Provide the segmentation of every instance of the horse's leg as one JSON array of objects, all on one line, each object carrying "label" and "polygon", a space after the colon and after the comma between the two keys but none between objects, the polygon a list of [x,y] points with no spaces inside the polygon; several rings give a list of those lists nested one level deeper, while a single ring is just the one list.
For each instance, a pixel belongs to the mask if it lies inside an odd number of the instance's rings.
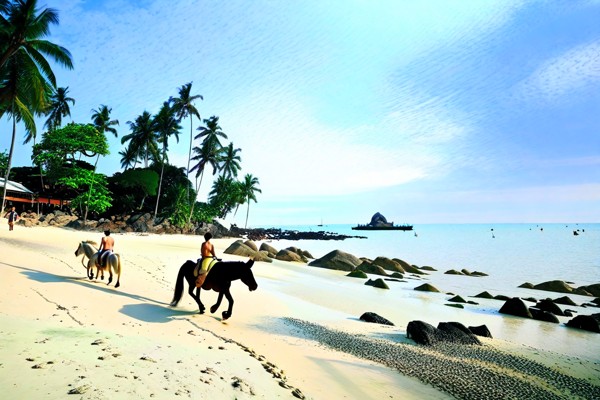
[{"label": "horse's leg", "polygon": [[210,308],[211,313],[217,312],[216,311],[220,305],[221,302],[223,297],[223,292],[219,292],[218,298],[216,303]]},{"label": "horse's leg", "polygon": [[87,275],[90,280],[91,280],[94,278],[93,269],[95,262],[91,259],[88,260],[87,269]]},{"label": "horse's leg", "polygon": [[[188,281],[189,287],[188,292],[190,296],[194,299],[197,304],[199,308],[199,313],[202,314],[204,313],[204,307],[200,300],[199,290],[200,289],[195,287],[195,279],[192,274],[191,278],[190,276],[186,276],[186,280]],[[198,289],[195,294],[194,293],[194,289]]]},{"label": "horse's leg", "polygon": [[233,298],[230,293],[229,289],[228,288],[225,292],[225,296],[227,299],[229,303],[229,305],[228,310],[222,312],[223,321],[231,317],[232,313],[233,304],[234,302]]}]

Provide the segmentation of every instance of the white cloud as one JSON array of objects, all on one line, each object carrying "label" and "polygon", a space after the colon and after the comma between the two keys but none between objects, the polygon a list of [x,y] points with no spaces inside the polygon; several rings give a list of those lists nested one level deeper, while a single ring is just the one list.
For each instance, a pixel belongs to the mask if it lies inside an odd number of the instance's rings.
[{"label": "white cloud", "polygon": [[549,102],[554,102],[585,88],[589,91],[589,86],[600,84],[600,40],[575,47],[552,59],[548,60],[541,65],[526,79],[516,86],[516,90],[519,95],[529,101],[536,101],[543,100]]}]

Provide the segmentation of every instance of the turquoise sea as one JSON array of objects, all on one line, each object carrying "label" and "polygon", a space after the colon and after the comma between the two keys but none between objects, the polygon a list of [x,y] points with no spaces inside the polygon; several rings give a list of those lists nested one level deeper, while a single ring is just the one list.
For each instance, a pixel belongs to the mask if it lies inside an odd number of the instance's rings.
[{"label": "turquoise sea", "polygon": [[[351,238],[339,241],[321,240],[304,240],[297,242],[277,241],[276,249],[294,245],[310,252],[317,259],[331,251],[338,249],[360,257],[374,258],[378,256],[401,259],[418,266],[431,266],[442,272],[451,269],[485,272],[491,277],[485,280],[485,289],[495,294],[511,291],[524,282],[535,284],[550,280],[564,280],[576,287],[600,282],[600,223],[524,224],[432,224],[414,225],[414,231],[355,231],[351,229],[352,225],[304,225],[275,227],[288,230],[333,232],[341,234],[368,237],[364,239]],[[474,279],[467,281],[462,276],[457,285],[462,288],[473,286],[472,290],[479,290],[481,282]],[[451,286],[456,278],[445,275],[446,284]]]}]

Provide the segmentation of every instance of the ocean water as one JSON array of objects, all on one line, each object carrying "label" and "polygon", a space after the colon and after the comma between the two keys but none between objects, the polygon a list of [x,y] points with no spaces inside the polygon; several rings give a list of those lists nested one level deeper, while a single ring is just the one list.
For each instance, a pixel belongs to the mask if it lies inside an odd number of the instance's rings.
[{"label": "ocean water", "polygon": [[[323,231],[355,236],[365,236],[367,239],[323,240],[303,240],[298,242],[278,241],[277,249],[295,245],[309,251],[316,259],[336,249],[361,257],[374,258],[380,256],[400,259],[418,266],[430,266],[444,272],[450,269],[484,272],[490,276],[485,282],[486,290],[495,295],[505,291],[512,291],[524,282],[535,284],[550,280],[563,280],[576,287],[600,282],[600,224],[425,224],[414,226],[414,231],[355,231],[351,229],[352,225],[325,225],[283,226],[277,228],[304,231]],[[459,285],[468,287],[463,278]],[[482,286],[475,279],[474,286]],[[451,281],[450,276],[445,275],[445,280]],[[574,235],[573,231],[578,231],[579,235]]]}]

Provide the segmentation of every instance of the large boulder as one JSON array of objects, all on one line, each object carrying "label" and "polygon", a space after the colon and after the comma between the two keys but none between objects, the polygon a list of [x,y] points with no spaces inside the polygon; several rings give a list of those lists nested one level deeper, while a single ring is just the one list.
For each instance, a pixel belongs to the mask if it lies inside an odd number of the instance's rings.
[{"label": "large boulder", "polygon": [[366,283],[365,281],[365,285],[371,286],[382,289],[389,289],[389,286],[385,283],[383,279],[379,278],[378,278],[374,280],[369,279]]},{"label": "large boulder", "polygon": [[258,248],[254,241],[250,240],[248,240],[243,243],[250,248],[255,251],[258,251]]},{"label": "large boulder", "polygon": [[360,278],[364,279],[368,278],[368,277],[365,272],[359,270],[355,270],[350,272],[345,276],[356,278]]},{"label": "large boulder", "polygon": [[353,271],[356,267],[362,263],[363,261],[353,255],[339,250],[335,250],[318,259],[314,260],[307,265],[311,266],[336,270],[349,271]]},{"label": "large boulder", "polygon": [[372,264],[367,261],[365,261],[359,265],[356,269],[358,271],[362,271],[368,274],[373,274],[385,276],[388,276],[388,273],[380,266]]},{"label": "large boulder", "polygon": [[568,321],[566,325],[570,327],[581,329],[597,333],[600,333],[600,313],[596,314],[588,315],[579,315]]},{"label": "large boulder", "polygon": [[468,329],[474,334],[478,336],[492,338],[492,335],[486,325],[482,325],[478,326],[469,326]]},{"label": "large boulder", "polygon": [[564,314],[561,308],[557,305],[550,299],[543,299],[545,300],[541,300],[534,306],[542,311],[546,311],[558,316],[564,316]]},{"label": "large boulder", "polygon": [[245,257],[253,257],[257,252],[246,245],[244,243],[242,240],[237,240],[230,245],[223,253],[230,254]]},{"label": "large boulder", "polygon": [[552,280],[554,281],[549,281],[538,284],[533,286],[533,289],[548,291],[563,293],[572,293],[574,289],[564,281],[556,280]]},{"label": "large boulder", "polygon": [[262,243],[259,249],[261,251],[265,251],[269,254],[274,256],[273,257],[278,253],[278,250],[271,246],[266,243]]},{"label": "large boulder", "polygon": [[394,324],[390,321],[385,318],[380,316],[377,314],[373,312],[365,312],[360,316],[360,320],[367,322],[374,323],[376,323],[385,325],[394,326]]},{"label": "large boulder", "polygon": [[305,262],[301,256],[294,252],[288,249],[282,249],[277,253],[275,258],[278,260],[285,261],[294,262],[298,262],[302,263]]},{"label": "large boulder", "polygon": [[428,345],[434,345],[438,343],[447,342],[458,344],[482,344],[470,330],[463,325],[457,322],[443,322],[439,323],[437,328],[427,323],[418,320],[409,322],[407,328],[407,337],[419,344]]},{"label": "large boulder", "polygon": [[389,271],[396,272],[404,273],[405,271],[402,267],[397,261],[384,257],[377,257],[376,259],[372,261],[372,264],[380,267],[384,269]]},{"label": "large boulder", "polygon": [[493,299],[493,297],[489,292],[485,291],[473,296],[473,297],[489,299]]},{"label": "large boulder", "polygon": [[572,299],[567,296],[562,296],[564,297],[557,298],[553,300],[554,303],[559,304],[567,305],[572,306],[577,306],[577,305]]},{"label": "large boulder", "polygon": [[405,272],[410,273],[422,275],[426,275],[427,274],[416,267],[412,265],[411,265],[405,261],[398,258],[393,258],[393,261],[399,263],[402,268]]},{"label": "large boulder", "polygon": [[559,323],[559,321],[555,314],[552,313],[544,310],[541,310],[535,307],[530,307],[529,310],[533,318],[533,319],[542,321],[555,323]]},{"label": "large boulder", "polygon": [[582,288],[593,296],[596,297],[600,297],[600,283],[598,283],[596,284],[590,285],[582,287],[580,288]]},{"label": "large boulder", "polygon": [[514,297],[505,302],[499,311],[500,313],[512,315],[527,318],[533,318],[531,313],[528,308],[520,298]]},{"label": "large boulder", "polygon": [[413,289],[419,291],[436,292],[440,292],[437,288],[432,285],[428,283],[425,283]]}]

